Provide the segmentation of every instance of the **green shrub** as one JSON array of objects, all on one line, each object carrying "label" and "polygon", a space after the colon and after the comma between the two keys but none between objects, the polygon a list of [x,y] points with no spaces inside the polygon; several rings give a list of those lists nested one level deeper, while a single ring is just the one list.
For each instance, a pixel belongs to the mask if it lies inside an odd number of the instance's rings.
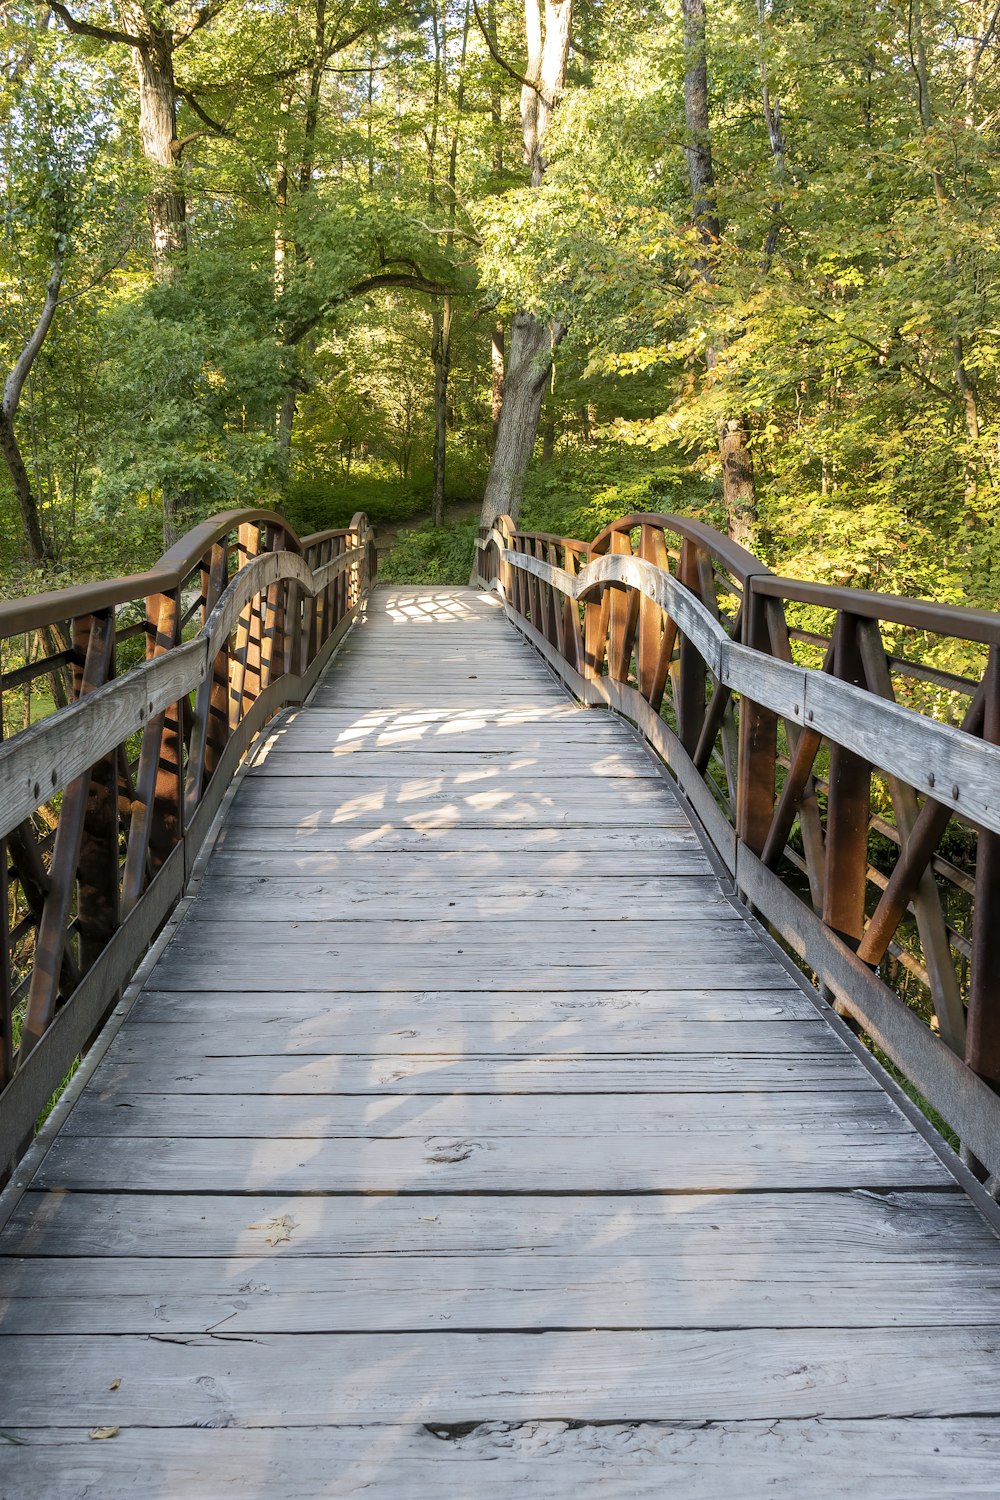
[{"label": "green shrub", "polygon": [[384,581],[403,583],[442,583],[463,585],[468,584],[473,564],[478,522],[459,522],[438,528],[426,523],[408,530],[401,535],[397,543],[379,564],[379,578]]},{"label": "green shrub", "polygon": [[400,481],[363,476],[342,486],[333,486],[327,480],[296,479],[289,483],[283,510],[300,536],[323,530],[346,527],[357,512],[364,512],[374,526],[410,519],[429,509],[429,488],[415,481]]}]

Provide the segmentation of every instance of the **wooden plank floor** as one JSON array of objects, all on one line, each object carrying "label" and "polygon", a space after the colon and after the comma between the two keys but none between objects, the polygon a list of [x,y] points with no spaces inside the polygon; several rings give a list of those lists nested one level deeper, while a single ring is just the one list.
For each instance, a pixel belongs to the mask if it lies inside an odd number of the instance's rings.
[{"label": "wooden plank floor", "polygon": [[360,1496],[373,1500],[658,1497],[902,1500],[998,1495],[1000,1479],[1000,1246],[928,1145],[723,894],[665,778],[620,720],[576,708],[487,597],[465,589],[380,589],[308,707],[277,723],[236,796],[198,896],[0,1237],[0,1500]]}]

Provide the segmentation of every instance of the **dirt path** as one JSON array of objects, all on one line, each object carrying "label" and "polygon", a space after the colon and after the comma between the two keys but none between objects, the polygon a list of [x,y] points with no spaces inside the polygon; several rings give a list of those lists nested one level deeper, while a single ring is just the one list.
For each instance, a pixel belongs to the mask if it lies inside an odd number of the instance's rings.
[{"label": "dirt path", "polygon": [[[432,517],[429,510],[401,522],[381,524],[377,529],[377,548],[379,556],[385,555],[395,546],[401,535],[429,521]],[[446,505],[444,511],[444,524],[474,519],[479,515],[481,508],[481,501],[466,501]]]}]

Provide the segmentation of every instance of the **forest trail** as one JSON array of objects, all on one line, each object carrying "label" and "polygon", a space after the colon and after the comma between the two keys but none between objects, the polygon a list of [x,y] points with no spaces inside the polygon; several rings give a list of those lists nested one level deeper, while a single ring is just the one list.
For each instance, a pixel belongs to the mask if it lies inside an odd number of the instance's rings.
[{"label": "forest trail", "polygon": [[0,1237],[0,1498],[354,1497],[381,1499],[720,1496],[882,1500],[995,1495],[1000,1445],[1000,1247],[993,1232],[843,1030],[723,888],[663,770],[620,716],[577,707],[487,594],[468,589],[379,587],[305,707],[274,720],[237,791],[196,894]]},{"label": "forest trail", "polygon": [[[403,521],[380,523],[377,535],[377,550],[380,561],[392,551],[402,536],[429,522],[432,516],[429,509]],[[444,511],[443,526],[449,526],[457,523],[468,522],[478,519],[482,508],[482,500],[472,500],[446,504]]]}]

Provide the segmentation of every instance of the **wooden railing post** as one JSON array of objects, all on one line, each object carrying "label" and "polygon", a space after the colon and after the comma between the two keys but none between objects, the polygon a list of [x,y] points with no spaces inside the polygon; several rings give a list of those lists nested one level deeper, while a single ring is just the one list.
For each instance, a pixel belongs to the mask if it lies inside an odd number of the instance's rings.
[{"label": "wooden railing post", "polygon": [[[679,652],[679,685],[677,699],[678,733],[684,747],[692,757],[696,751],[705,716],[706,666],[694,642],[682,635]],[[701,581],[697,546],[689,539],[682,540],[678,579],[695,597],[701,599]]]},{"label": "wooden railing post", "polygon": [[[777,715],[744,695],[740,702],[736,813],[737,837],[756,854],[760,855],[766,844],[775,809],[777,750]],[[742,643],[764,654],[769,654],[770,642],[764,599],[752,592],[752,580],[747,579],[742,608]]]},{"label": "wooden railing post", "polygon": [[[1000,932],[1000,836],[994,831],[981,828],[978,833],[972,954],[965,1060],[975,1072],[995,1085],[1000,1084],[1000,960],[998,956],[998,936]],[[994,644],[990,649],[984,682],[985,690],[983,737],[989,744],[1000,745],[1000,649]]]},{"label": "wooden railing post", "polygon": [[[608,655],[608,675],[620,683],[627,683],[639,616],[640,595],[636,589],[626,585],[611,586]],[[611,552],[616,555],[632,557],[633,553],[630,535],[625,531],[615,531],[611,538]]]},{"label": "wooden railing post", "polygon": [[[101,758],[93,767],[86,805],[78,868],[77,918],[80,937],[81,972],[85,972],[91,967],[120,924],[118,769],[117,755],[113,753]],[[110,644],[100,643],[99,650],[107,663],[105,681],[115,677],[114,612],[110,610],[101,621],[88,617],[74,621],[74,647],[81,662],[89,657],[90,638],[95,629],[110,632]]]},{"label": "wooden railing post", "polygon": [[[44,903],[36,937],[36,950],[19,1045],[19,1059],[31,1052],[54,1017],[59,995],[69,918],[77,877],[87,809],[89,804],[91,775],[89,771],[69,784],[64,791]],[[112,611],[94,617],[87,633],[87,651],[82,673],[77,679],[77,696],[82,696],[101,686],[107,679],[114,650],[114,621]],[[39,782],[36,789],[40,801],[43,790]]]},{"label": "wooden railing post", "polygon": [[[0,1089],[4,1088],[12,1076],[14,1064],[10,938],[10,899],[9,866],[7,843],[4,838],[0,838]],[[0,695],[0,744],[4,737],[2,693]],[[0,1161],[0,1178],[4,1172],[6,1164]]]},{"label": "wooden railing post", "polygon": [[[261,643],[261,670],[260,683],[262,692],[282,673],[284,665],[284,583],[279,581],[269,586],[266,592],[261,594],[259,606],[262,620]],[[281,528],[269,526],[267,535],[268,551],[281,552],[285,545],[285,531]]]},{"label": "wooden railing post", "polygon": [[[867,880],[871,766],[859,756],[833,740],[830,744],[829,786],[826,831],[826,854],[823,922],[855,945],[863,936],[865,917],[865,897]],[[863,686],[866,680],[858,642],[856,617],[841,611],[835,627],[833,673],[841,681]]]},{"label": "wooden railing post", "polygon": [[[260,675],[260,618],[259,599],[253,598],[243,607],[237,624],[235,646],[230,675],[229,706],[229,725],[231,733],[237,728],[245,711],[258,695]],[[260,527],[255,523],[246,523],[239,527],[239,543],[240,569],[252,562],[260,553]]]}]

